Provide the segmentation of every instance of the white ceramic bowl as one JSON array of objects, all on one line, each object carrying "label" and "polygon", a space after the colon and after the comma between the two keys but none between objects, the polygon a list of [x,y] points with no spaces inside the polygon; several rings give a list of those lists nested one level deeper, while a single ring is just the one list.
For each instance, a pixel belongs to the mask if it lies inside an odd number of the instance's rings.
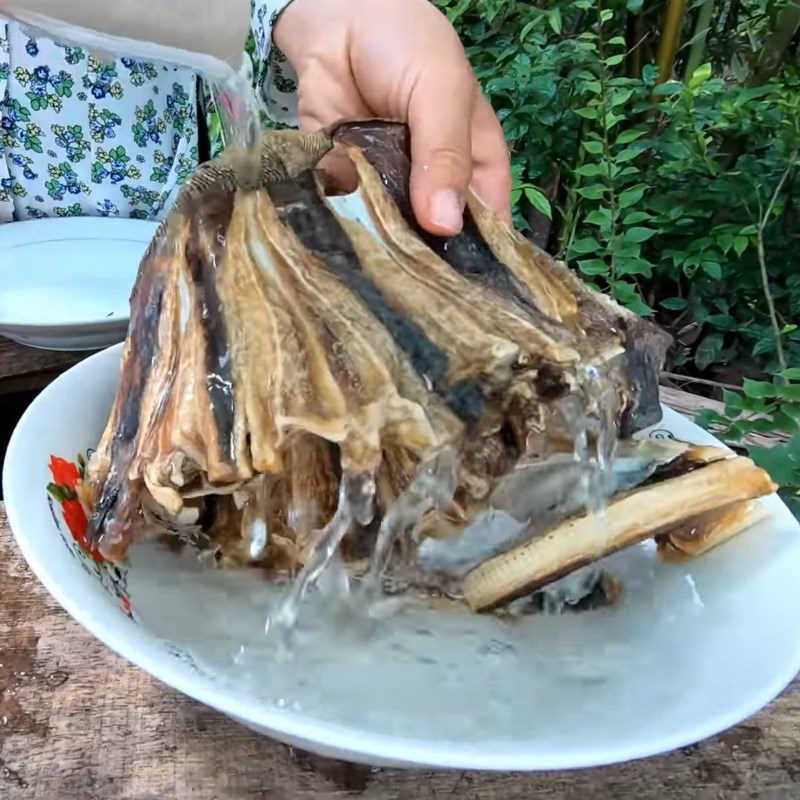
[{"label": "white ceramic bowl", "polygon": [[[418,765],[472,769],[522,770],[585,767],[642,757],[692,743],[739,722],[779,694],[800,668],[800,527],[777,498],[767,499],[771,519],[695,562],[680,566],[661,564],[649,544],[609,558],[609,567],[624,581],[626,592],[616,608],[552,618],[528,617],[512,624],[453,610],[416,609],[384,621],[374,634],[309,622],[295,657],[280,656],[264,641],[263,624],[275,590],[252,574],[234,575],[204,568],[194,557],[178,556],[149,545],[133,547],[128,562],[117,569],[96,563],[71,539],[58,506],[47,500],[50,454],[73,460],[97,442],[115,393],[121,349],[117,347],[89,358],[53,383],[26,413],[11,441],[3,478],[9,520],[24,555],[43,584],[74,618],[118,653],[171,686],[257,730],[318,753],[381,765]],[[670,411],[650,436],[674,436],[710,444],[712,437]]]},{"label": "white ceramic bowl", "polygon": [[129,300],[141,258],[157,228],[157,223],[132,219],[93,217],[30,220],[0,227],[0,334],[28,346],[56,350],[90,350],[103,348],[125,339],[129,317]]}]

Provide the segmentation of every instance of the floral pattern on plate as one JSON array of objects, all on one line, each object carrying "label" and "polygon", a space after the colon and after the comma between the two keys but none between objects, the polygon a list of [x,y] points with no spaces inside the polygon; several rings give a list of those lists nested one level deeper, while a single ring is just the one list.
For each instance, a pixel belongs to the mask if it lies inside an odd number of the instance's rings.
[{"label": "floral pattern on plate", "polygon": [[[88,539],[88,523],[89,493],[85,481],[87,459],[90,453],[85,457],[79,454],[75,462],[51,455],[49,466],[53,481],[47,487],[49,505],[54,521],[64,543],[73,556],[78,559],[84,570],[98,580],[109,595],[117,601],[121,610],[136,623],[127,586],[127,565],[123,563],[113,563],[104,558],[97,548],[91,548]],[[61,509],[60,520],[55,508],[56,503]],[[65,535],[62,522],[70,536]]]}]

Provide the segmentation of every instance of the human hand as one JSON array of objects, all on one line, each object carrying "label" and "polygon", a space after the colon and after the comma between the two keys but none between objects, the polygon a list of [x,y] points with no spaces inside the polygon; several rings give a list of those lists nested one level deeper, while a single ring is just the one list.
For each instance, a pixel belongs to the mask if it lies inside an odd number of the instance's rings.
[{"label": "human hand", "polygon": [[[500,124],[479,86],[455,31],[443,15],[425,0],[295,0],[280,15],[272,33],[275,41],[294,66],[299,78],[299,109],[301,128],[318,129],[340,121],[378,117],[410,124],[412,158],[411,201],[419,223],[431,233],[450,237],[460,231],[466,194],[469,187],[509,223],[511,182],[508,152]],[[331,154],[324,167],[342,183],[352,185],[352,168],[341,154]]]}]

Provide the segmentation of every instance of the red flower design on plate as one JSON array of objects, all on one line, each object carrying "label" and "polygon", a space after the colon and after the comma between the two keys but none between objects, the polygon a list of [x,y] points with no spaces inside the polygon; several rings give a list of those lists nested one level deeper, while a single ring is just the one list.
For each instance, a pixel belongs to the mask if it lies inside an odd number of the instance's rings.
[{"label": "red flower design on plate", "polygon": [[88,517],[84,505],[86,492],[84,487],[85,469],[85,460],[79,456],[77,465],[58,457],[51,455],[49,467],[54,481],[48,485],[48,491],[61,506],[64,520],[74,539],[96,562],[101,563],[106,561],[97,548],[91,548],[88,539]]},{"label": "red flower design on plate", "polygon": [[[53,481],[46,487],[51,498],[50,507],[61,536],[71,553],[80,559],[84,567],[100,581],[105,591],[117,599],[124,613],[135,622],[131,601],[128,595],[126,569],[124,565],[110,562],[95,548],[90,547],[88,536],[89,532],[89,515],[91,500],[89,489],[85,483],[87,459],[79,455],[76,463],[51,455],[49,466]],[[60,523],[56,517],[53,500],[60,505],[64,522],[78,548],[73,547],[65,536]]]}]

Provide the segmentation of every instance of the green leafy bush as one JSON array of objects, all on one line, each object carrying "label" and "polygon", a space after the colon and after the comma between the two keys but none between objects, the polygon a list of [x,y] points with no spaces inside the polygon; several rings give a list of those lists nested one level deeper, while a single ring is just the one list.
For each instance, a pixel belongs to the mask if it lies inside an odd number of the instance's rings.
[{"label": "green leafy bush", "polygon": [[725,393],[726,414],[701,418],[736,442],[749,432],[781,431],[795,436],[789,444],[766,453],[750,450],[796,502],[798,448],[797,371],[800,366],[800,225],[799,218],[800,78],[792,45],[800,22],[790,3],[741,0],[737,4],[699,0],[688,9],[677,58],[660,71],[654,64],[665,5],[629,0],[549,0],[536,5],[524,0],[437,0],[459,32],[484,90],[500,117],[513,157],[515,221],[555,254],[563,258],[599,290],[613,293],[620,302],[641,315],[652,315],[676,336],[672,370],[729,384],[747,377],[742,393]]},{"label": "green leafy bush", "polygon": [[800,516],[800,411],[800,368],[789,368],[778,374],[775,382],[760,381],[745,379],[741,392],[723,391],[724,409],[722,413],[707,409],[702,410],[697,421],[730,442],[741,442],[748,434],[781,432],[794,435],[787,444],[779,444],[771,447],[751,446],[748,453],[757,463],[768,471],[775,482],[781,485],[784,499],[796,515]]}]

